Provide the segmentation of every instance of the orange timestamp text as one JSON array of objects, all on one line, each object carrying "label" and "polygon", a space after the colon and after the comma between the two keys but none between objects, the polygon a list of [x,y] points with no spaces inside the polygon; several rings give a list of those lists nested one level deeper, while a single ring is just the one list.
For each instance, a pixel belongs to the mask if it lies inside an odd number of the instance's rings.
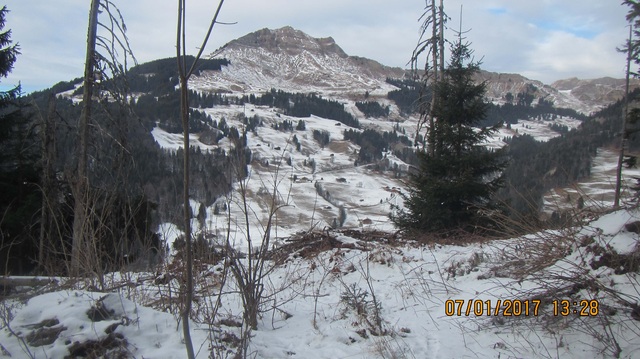
[{"label": "orange timestamp text", "polygon": [[[449,299],[445,301],[445,316],[537,316],[541,314],[542,301],[538,299],[523,300],[513,299],[481,300],[479,299]],[[595,316],[599,314],[599,302],[596,300],[551,300],[553,316],[567,316],[571,315],[586,316]]]}]

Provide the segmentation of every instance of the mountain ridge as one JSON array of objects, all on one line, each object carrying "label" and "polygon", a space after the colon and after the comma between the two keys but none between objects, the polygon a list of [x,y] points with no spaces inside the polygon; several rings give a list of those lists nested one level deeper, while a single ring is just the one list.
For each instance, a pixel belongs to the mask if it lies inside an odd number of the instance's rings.
[{"label": "mountain ridge", "polygon": [[[352,96],[366,92],[370,94],[381,96],[396,88],[385,82],[386,78],[403,78],[411,76],[410,70],[387,66],[376,61],[362,57],[349,55],[330,37],[315,38],[290,26],[275,29],[264,28],[230,41],[214,52],[210,57],[225,57],[232,62],[219,73],[210,73],[208,78],[195,86],[200,90],[231,92],[260,92],[275,88],[293,92],[316,92],[331,96]],[[570,78],[556,81],[550,85],[516,74],[490,72],[482,70],[478,81],[487,81],[487,97],[494,102],[503,102],[508,91],[514,96],[522,91],[529,92],[539,99],[551,100],[559,107],[567,107],[588,115],[624,96],[624,80],[611,78],[585,79]],[[632,81],[632,88],[640,87],[640,81]]]}]

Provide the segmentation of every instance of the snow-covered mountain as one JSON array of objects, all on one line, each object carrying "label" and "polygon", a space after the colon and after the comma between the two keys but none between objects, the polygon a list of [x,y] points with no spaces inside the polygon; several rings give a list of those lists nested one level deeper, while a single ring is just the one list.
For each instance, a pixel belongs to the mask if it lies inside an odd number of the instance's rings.
[{"label": "snow-covered mountain", "polygon": [[387,77],[402,78],[406,72],[401,69],[388,67],[369,59],[347,55],[335,42],[331,37],[323,38],[314,38],[289,26],[275,30],[263,29],[249,34],[228,43],[214,53],[214,57],[224,57],[232,62],[220,72],[211,72],[193,83],[197,89],[213,91],[248,92],[260,92],[275,88],[293,92],[317,92],[329,95],[339,94],[345,96],[352,94],[377,93],[384,95],[395,88],[384,81]]},{"label": "snow-covered mountain", "polygon": [[[570,108],[587,115],[601,108],[622,98],[625,92],[625,79],[602,78],[585,80],[574,78],[559,80],[549,85],[544,84],[540,81],[532,80],[518,74],[497,73],[481,71],[479,80],[487,82],[487,97],[496,102],[501,102],[507,93],[516,94],[524,92],[531,94],[536,98],[542,98],[548,101],[552,101],[556,107]],[[640,87],[640,81],[631,80],[631,89]]]},{"label": "snow-covered mountain", "polygon": [[[219,72],[207,72],[194,81],[192,87],[204,91],[241,93],[262,92],[275,88],[291,92],[318,93],[337,98],[348,98],[367,92],[374,95],[384,96],[395,87],[385,82],[386,78],[402,78],[409,74],[406,70],[389,67],[372,60],[346,54],[331,37],[315,38],[291,27],[285,27],[273,30],[265,28],[231,41],[213,53],[211,57],[224,57],[232,63]],[[570,79],[557,81],[550,85],[515,74],[495,73],[482,71],[478,80],[487,82],[487,97],[495,102],[502,102],[508,92],[515,95],[521,92],[528,92],[539,98],[553,101],[556,106],[569,108],[587,114],[621,98],[624,92],[624,80],[608,78],[588,80]],[[640,87],[640,81],[633,81],[632,87]]]},{"label": "snow-covered mountain", "polygon": [[[569,94],[583,103],[598,106],[616,101],[622,98],[625,92],[625,79],[616,79],[609,77],[594,79],[579,79],[573,78],[556,81],[551,86],[561,92]],[[630,84],[630,90],[640,87],[640,81],[637,79],[631,79]]]}]

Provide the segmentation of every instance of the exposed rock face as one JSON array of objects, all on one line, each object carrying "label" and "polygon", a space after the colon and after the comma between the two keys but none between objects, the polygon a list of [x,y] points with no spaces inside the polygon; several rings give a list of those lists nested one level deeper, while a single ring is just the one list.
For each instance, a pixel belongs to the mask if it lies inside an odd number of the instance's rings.
[{"label": "exposed rock face", "polygon": [[260,48],[267,51],[275,53],[286,53],[292,56],[300,55],[303,51],[312,52],[317,54],[332,55],[336,55],[341,58],[347,58],[348,56],[335,42],[333,38],[314,38],[300,31],[288,26],[275,30],[271,30],[266,28],[246,35],[227,44],[222,48],[230,48],[247,47]]},{"label": "exposed rock face", "polygon": [[333,38],[314,38],[289,26],[275,30],[263,29],[249,34],[228,43],[214,53],[216,57],[224,57],[230,60],[231,64],[218,73],[209,73],[210,79],[201,79],[196,83],[197,87],[209,86],[210,89],[237,92],[264,91],[273,88],[297,92],[320,92],[326,94],[340,94],[376,92],[382,95],[395,88],[385,82],[387,77],[402,78],[405,74],[405,70],[388,67],[369,59],[349,56],[336,44]]},{"label": "exposed rock face", "polygon": [[[494,73],[481,71],[478,80],[487,82],[487,97],[500,101],[509,92],[514,96],[522,92],[527,92],[538,98],[553,101],[556,106],[571,108],[583,113],[588,114],[622,98],[625,91],[625,80],[607,77],[598,79],[585,80],[573,78],[556,81],[550,85],[515,74]],[[632,80],[631,89],[640,87],[640,80]]]},{"label": "exposed rock face", "polygon": [[498,73],[489,72],[485,71],[481,71],[478,76],[478,81],[486,81],[487,87],[486,97],[495,99],[503,99],[508,92],[514,95],[523,92],[530,92],[538,97],[547,95],[547,94],[554,89],[547,88],[545,92],[540,91],[547,86],[539,81],[531,80],[518,74]]},{"label": "exposed rock face", "polygon": [[[561,91],[566,91],[570,92],[572,96],[583,102],[595,105],[600,105],[617,101],[623,97],[625,93],[625,79],[616,79],[609,77],[594,79],[583,80],[574,77],[569,79],[561,80],[554,82],[551,86]],[[630,82],[630,90],[640,87],[640,80],[634,79]]]}]

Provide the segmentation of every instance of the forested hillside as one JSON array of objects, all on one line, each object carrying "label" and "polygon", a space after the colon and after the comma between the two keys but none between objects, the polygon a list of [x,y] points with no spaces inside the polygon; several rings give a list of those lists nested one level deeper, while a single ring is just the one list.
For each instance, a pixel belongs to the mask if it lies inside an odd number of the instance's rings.
[{"label": "forested hillside", "polygon": [[[91,132],[92,181],[96,200],[107,206],[106,198],[119,198],[123,210],[137,213],[132,233],[125,224],[125,247],[138,248],[133,243],[157,243],[152,234],[159,222],[177,222],[180,211],[179,197],[182,175],[181,150],[162,149],[155,141],[150,131],[157,126],[170,133],[181,133],[181,127],[178,121],[179,98],[176,87],[175,59],[164,59],[133,67],[125,78],[133,98],[127,107],[108,102],[96,103],[100,109]],[[192,199],[209,207],[231,190],[233,183],[247,173],[246,167],[252,161],[252,152],[247,146],[246,134],[265,124],[258,115],[243,116],[240,122],[223,117],[214,117],[202,109],[249,104],[273,108],[299,121],[277,120],[273,128],[283,131],[306,130],[304,118],[311,115],[335,120],[347,125],[342,137],[358,146],[352,165],[374,164],[377,170],[392,170],[396,178],[406,176],[397,164],[382,161],[391,155],[408,164],[416,164],[412,134],[399,121],[387,131],[370,128],[362,130],[360,121],[340,102],[314,94],[294,93],[273,89],[266,92],[239,96],[230,93],[194,91],[190,93],[190,130],[208,143],[215,144],[226,138],[234,144],[232,149],[203,150],[192,147]],[[499,195],[513,214],[535,216],[542,203],[542,195],[550,188],[567,185],[588,175],[596,148],[611,144],[619,130],[620,103],[615,104],[588,118],[570,109],[559,109],[543,99],[537,101],[523,93],[514,95],[507,94],[502,104],[490,103],[483,127],[500,123],[512,129],[531,120],[543,121],[561,135],[543,143],[528,135],[516,135],[503,139],[508,146],[509,164],[505,171],[506,185]],[[46,115],[53,119],[55,142],[43,155],[32,151],[30,163],[40,163],[37,157],[48,156],[53,159],[48,170],[55,179],[50,186],[49,198],[58,198],[48,223],[59,229],[47,241],[54,258],[62,258],[68,245],[70,216],[73,198],[68,188],[75,157],[75,119],[81,115],[73,96],[80,93],[79,79],[54,85],[50,90],[34,93],[23,100],[32,121]],[[30,209],[20,215],[25,218],[5,221],[5,231],[18,240],[11,253],[22,253],[36,262],[39,227],[18,225],[38,211],[40,198],[34,191]],[[416,110],[413,106],[421,92],[429,94],[429,89],[421,90],[417,82],[390,79],[386,81],[398,88],[387,95],[403,116],[411,116]],[[365,116],[384,119],[390,114],[388,105],[382,105],[374,98],[366,96],[364,100],[353,103]],[[14,260],[15,256],[5,250],[4,255],[10,272],[28,272],[34,265]],[[202,61],[198,69],[203,73],[219,71],[230,63],[227,59]],[[583,120],[579,129],[572,130],[555,124],[554,119],[565,116]],[[106,241],[122,237],[115,229],[123,224],[105,221]],[[336,138],[330,138],[328,133],[312,129],[313,136],[323,148]],[[125,250],[109,261],[121,262],[125,255],[133,259]],[[30,183],[39,183],[38,174],[32,173]],[[55,103],[50,103],[49,93],[56,93]],[[25,141],[41,142],[36,135]],[[294,145],[300,150],[300,142],[296,136]]]},{"label": "forested hillside", "polygon": [[[546,142],[540,142],[528,135],[518,136],[508,139],[510,163],[505,172],[507,185],[501,193],[501,197],[517,214],[530,213],[535,216],[542,206],[542,197],[546,191],[552,188],[567,186],[590,175],[592,160],[595,156],[597,148],[610,146],[614,147],[619,145],[622,123],[623,101],[618,101],[584,120],[579,128],[569,131],[563,131],[561,136],[552,139]],[[632,135],[629,142],[631,151],[637,151],[640,145],[640,138],[636,135]],[[636,101],[640,99],[640,91],[634,91],[630,96],[631,101]],[[628,128],[633,131],[633,126]]]}]

